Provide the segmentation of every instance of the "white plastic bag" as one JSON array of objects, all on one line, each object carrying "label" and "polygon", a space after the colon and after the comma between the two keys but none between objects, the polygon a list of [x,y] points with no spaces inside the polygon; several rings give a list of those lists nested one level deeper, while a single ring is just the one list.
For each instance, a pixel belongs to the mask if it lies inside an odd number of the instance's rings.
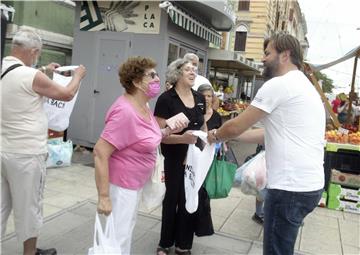
[{"label": "white plastic bag", "polygon": [[47,144],[48,150],[48,157],[46,163],[47,168],[53,168],[70,166],[73,152],[73,145],[71,140],[64,142],[60,139],[50,139]]},{"label": "white plastic bag", "polygon": [[[70,116],[77,98],[78,93],[76,93],[72,100],[67,102],[53,99],[47,98],[43,106],[48,118],[48,128],[52,130],[60,132],[68,129]],[[53,80],[58,84],[64,87],[68,85],[72,78],[73,77],[67,77],[54,72],[53,76]]]},{"label": "white plastic bag", "polygon": [[[248,162],[248,164],[244,164],[244,166],[242,166],[241,187],[242,192],[245,194],[258,195],[259,191],[265,188],[267,180],[266,175],[266,170],[265,151],[261,151],[263,152],[258,153],[255,157]],[[240,169],[239,172],[240,174]]]},{"label": "white plastic bag", "polygon": [[103,231],[103,229],[101,225],[98,213],[96,213],[95,220],[94,232],[93,247],[89,248],[88,253],[88,255],[95,255],[106,254],[121,255],[121,251],[120,247],[119,242],[116,241],[114,224],[113,215],[111,214],[107,217],[105,229],[105,231]]},{"label": "white plastic bag", "polygon": [[205,145],[202,151],[194,144],[190,144],[188,148],[186,161],[184,178],[185,194],[186,203],[185,204],[186,209],[189,213],[193,213],[197,210],[198,206],[198,192],[204,181],[206,177],[213,160],[215,151],[215,144],[208,145],[207,140],[207,133],[200,131],[194,131],[193,134],[199,137],[204,141]]},{"label": "white plastic bag", "polygon": [[159,147],[157,150],[157,155],[156,164],[154,170],[150,179],[148,180],[143,188],[142,195],[142,204],[149,210],[151,210],[161,205],[162,202],[165,194],[166,189],[165,185],[164,166],[164,158],[160,151]]}]

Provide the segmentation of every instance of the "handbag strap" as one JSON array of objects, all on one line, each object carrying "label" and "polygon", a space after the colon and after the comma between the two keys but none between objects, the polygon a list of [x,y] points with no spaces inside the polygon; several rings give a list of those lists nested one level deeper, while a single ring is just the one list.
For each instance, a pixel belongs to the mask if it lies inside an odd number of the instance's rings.
[{"label": "handbag strap", "polygon": [[7,69],[4,73],[1,74],[1,79],[9,72],[13,70],[18,67],[22,66],[23,65],[18,63],[13,65],[8,68]]}]

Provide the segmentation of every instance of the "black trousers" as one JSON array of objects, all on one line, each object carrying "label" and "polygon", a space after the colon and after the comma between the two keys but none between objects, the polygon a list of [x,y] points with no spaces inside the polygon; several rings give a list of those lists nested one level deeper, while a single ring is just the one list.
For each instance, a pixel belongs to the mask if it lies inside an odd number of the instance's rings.
[{"label": "black trousers", "polygon": [[186,211],[185,204],[184,174],[184,167],[183,162],[175,162],[165,158],[164,162],[166,193],[163,202],[162,215],[161,238],[158,246],[165,248],[171,247],[174,245],[181,249],[191,249],[192,247],[194,235],[196,219],[196,213],[190,214]]}]

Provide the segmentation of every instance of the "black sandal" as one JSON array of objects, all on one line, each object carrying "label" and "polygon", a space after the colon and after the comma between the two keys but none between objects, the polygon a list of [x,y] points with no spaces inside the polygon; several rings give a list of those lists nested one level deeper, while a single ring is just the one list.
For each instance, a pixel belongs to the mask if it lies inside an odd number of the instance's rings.
[{"label": "black sandal", "polygon": [[176,250],[175,248],[175,254],[180,255],[191,255],[191,250],[181,250],[177,248]]},{"label": "black sandal", "polygon": [[166,255],[168,255],[170,252],[170,248],[163,248],[159,246],[156,251],[157,253],[157,255],[159,255],[160,251],[161,252]]}]

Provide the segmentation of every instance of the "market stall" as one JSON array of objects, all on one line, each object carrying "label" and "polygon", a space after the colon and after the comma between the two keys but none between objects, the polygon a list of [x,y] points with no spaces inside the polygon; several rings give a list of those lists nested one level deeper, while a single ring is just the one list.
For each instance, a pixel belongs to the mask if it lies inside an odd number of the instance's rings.
[{"label": "market stall", "polygon": [[260,66],[245,58],[240,54],[235,52],[211,48],[208,55],[210,73],[209,77],[212,82],[215,91],[219,96],[221,103],[218,110],[219,114],[225,118],[231,118],[239,114],[246,108],[256,92],[257,88],[262,84],[257,83],[256,77],[261,75],[261,71]]},{"label": "market stall", "polygon": [[[325,177],[325,190],[324,197],[326,197],[325,205],[330,209],[341,210],[356,213],[360,213],[360,125],[359,116],[353,115],[353,102],[358,102],[359,98],[355,90],[355,81],[357,66],[357,62],[360,55],[360,45],[340,58],[327,64],[320,65],[316,65],[308,63],[305,64],[305,71],[321,96],[325,106],[331,117],[335,129],[326,131],[326,140],[324,165]],[[314,73],[342,62],[354,57],[354,64],[351,85],[351,90],[347,98],[348,102],[347,117],[343,123],[340,123],[337,116],[330,105],[317,80]]]}]

